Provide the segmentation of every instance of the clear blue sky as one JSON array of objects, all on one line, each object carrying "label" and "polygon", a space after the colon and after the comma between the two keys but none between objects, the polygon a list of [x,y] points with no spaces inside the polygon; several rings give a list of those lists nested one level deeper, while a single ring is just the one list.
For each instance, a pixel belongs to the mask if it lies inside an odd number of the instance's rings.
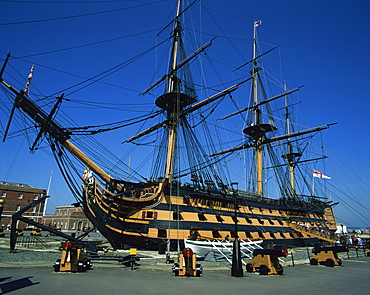
[{"label": "clear blue sky", "polygon": [[[227,61],[237,66],[251,58],[250,47],[253,20],[263,20],[258,32],[259,40],[265,42],[266,50],[278,45],[285,78],[291,87],[306,85],[300,95],[303,102],[311,105],[307,108],[308,122],[315,126],[334,122],[339,123],[325,134],[325,154],[330,157],[326,162],[325,173],[331,176],[332,185],[340,185],[343,193],[333,197],[333,201],[342,203],[334,208],[339,221],[351,226],[370,226],[369,216],[370,200],[370,159],[369,155],[370,137],[370,85],[369,81],[370,61],[369,57],[370,47],[370,1],[300,1],[288,0],[284,1],[266,0],[257,1],[241,0],[226,1],[216,0],[202,0],[204,18],[209,21],[204,26],[205,30],[216,28],[209,34],[217,34],[222,41],[224,35],[234,42],[221,49]],[[157,1],[144,0],[130,1],[64,1],[60,0],[40,1],[0,1],[0,61],[4,59],[7,52],[23,60],[11,59],[9,66],[13,67],[26,78],[31,65],[35,63],[35,71],[32,83],[33,91],[45,95],[55,95],[79,80],[75,77],[68,77],[51,69],[88,77],[100,72],[137,54],[158,41],[154,36],[173,16],[177,0]],[[53,206],[70,204],[73,200],[51,156],[40,150],[32,155],[28,152],[29,143],[19,137],[7,140],[5,144],[0,144],[0,180],[26,183],[38,188],[46,188],[52,170],[53,174],[48,212],[52,212]],[[134,71],[128,76],[115,77],[114,84],[124,87],[112,89],[112,93],[100,92],[90,93],[92,99],[98,98],[108,100],[116,95],[135,96],[148,85],[146,80],[139,86],[134,84],[133,76],[137,75]],[[0,112],[0,129],[2,134],[8,118],[5,112]],[[83,47],[79,46],[111,39],[116,40]],[[57,50],[71,47],[77,48],[61,51]],[[194,10],[199,12],[199,3]],[[240,46],[237,52],[233,45]]]}]

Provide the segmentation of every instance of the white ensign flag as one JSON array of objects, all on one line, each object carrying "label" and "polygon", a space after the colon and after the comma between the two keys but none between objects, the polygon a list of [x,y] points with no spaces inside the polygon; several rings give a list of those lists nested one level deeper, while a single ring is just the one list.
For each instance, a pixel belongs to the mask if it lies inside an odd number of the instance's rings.
[{"label": "white ensign flag", "polygon": [[327,176],[316,170],[313,170],[313,176],[318,178],[327,179],[332,179],[328,176]]}]

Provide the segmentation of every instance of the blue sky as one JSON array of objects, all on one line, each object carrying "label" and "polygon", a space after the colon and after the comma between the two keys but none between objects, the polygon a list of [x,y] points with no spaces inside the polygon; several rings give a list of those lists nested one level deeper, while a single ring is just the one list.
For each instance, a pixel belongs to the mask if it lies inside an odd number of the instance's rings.
[{"label": "blue sky", "polygon": [[[325,135],[325,154],[330,157],[326,162],[324,172],[332,177],[331,182],[342,186],[341,192],[332,199],[342,203],[334,208],[339,221],[354,226],[370,226],[369,218],[370,198],[370,158],[368,154],[370,143],[370,102],[369,98],[370,86],[368,80],[370,67],[369,50],[370,21],[368,15],[370,8],[370,1],[293,1],[201,0],[202,5],[207,9],[200,11],[199,4],[194,5],[196,13],[201,13],[207,21],[203,28],[220,37],[214,41],[215,45],[223,44],[219,52],[223,54],[228,63],[237,66],[250,59],[253,21],[261,19],[263,24],[258,28],[258,36],[266,50],[278,45],[284,76],[291,88],[304,85],[299,98],[307,105],[305,112],[309,124],[316,125],[337,122]],[[53,70],[54,69],[86,77],[91,76],[127,59],[144,50],[159,40],[154,35],[172,19],[177,0],[157,1],[144,0],[130,1],[41,1],[0,1],[0,61],[4,59],[7,52],[23,60],[14,58],[8,63],[26,78],[33,62],[35,69],[32,85],[34,92],[45,95],[56,95],[79,79]],[[53,175],[48,212],[56,205],[67,205],[73,201],[51,156],[41,150],[31,155],[28,151],[28,143],[19,136],[0,144],[0,180],[20,182],[43,188],[47,187],[51,171]],[[96,89],[94,93],[85,92],[93,99],[99,97],[108,100],[112,97],[121,95],[128,99],[135,95],[135,103],[139,92],[151,83],[142,79],[140,86],[132,78],[137,75],[133,70],[129,75],[115,77],[114,83],[124,88],[115,88],[108,94]],[[0,115],[0,129],[2,133],[8,117],[3,111]],[[111,39],[116,40],[83,47],[79,46]],[[233,45],[227,43],[225,36],[232,40]],[[77,47],[69,50],[56,51],[68,47]],[[77,118],[88,121],[92,118]],[[5,72],[4,79],[10,78]],[[90,15],[68,18],[84,14]],[[116,11],[94,14],[112,10]]]}]

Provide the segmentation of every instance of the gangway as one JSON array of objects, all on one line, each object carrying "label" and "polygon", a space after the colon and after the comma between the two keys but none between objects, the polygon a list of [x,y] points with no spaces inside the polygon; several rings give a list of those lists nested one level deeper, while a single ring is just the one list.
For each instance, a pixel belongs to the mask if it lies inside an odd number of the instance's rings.
[{"label": "gangway", "polygon": [[325,233],[322,233],[313,229],[307,228],[294,223],[290,223],[289,226],[293,229],[298,232],[307,234],[310,237],[316,238],[330,243],[333,244],[337,243],[336,242],[336,238],[334,235]]},{"label": "gangway", "polygon": [[[233,252],[233,243],[234,242],[225,240],[222,241],[217,240],[211,241],[212,249],[214,256],[215,260],[224,259],[226,259],[231,265],[232,263],[232,259],[231,259]],[[241,254],[242,262],[245,266],[248,263],[243,260],[244,259],[252,259],[253,257],[253,251],[256,249],[264,249],[259,245],[261,244],[248,239],[246,240],[239,240],[240,244],[240,250]],[[219,257],[216,257],[218,253]]]}]

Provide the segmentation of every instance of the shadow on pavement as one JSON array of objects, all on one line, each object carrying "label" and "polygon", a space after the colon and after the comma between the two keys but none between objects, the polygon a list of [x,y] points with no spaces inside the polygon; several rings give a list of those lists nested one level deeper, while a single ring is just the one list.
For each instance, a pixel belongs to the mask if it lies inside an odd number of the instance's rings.
[{"label": "shadow on pavement", "polygon": [[[11,282],[0,283],[0,288],[1,292],[0,294],[5,294],[16,290],[34,285],[39,284],[39,282],[34,283],[29,279],[33,277],[26,277],[20,279],[9,281]],[[3,277],[5,278],[0,278],[0,282],[11,279],[13,277]]]}]

